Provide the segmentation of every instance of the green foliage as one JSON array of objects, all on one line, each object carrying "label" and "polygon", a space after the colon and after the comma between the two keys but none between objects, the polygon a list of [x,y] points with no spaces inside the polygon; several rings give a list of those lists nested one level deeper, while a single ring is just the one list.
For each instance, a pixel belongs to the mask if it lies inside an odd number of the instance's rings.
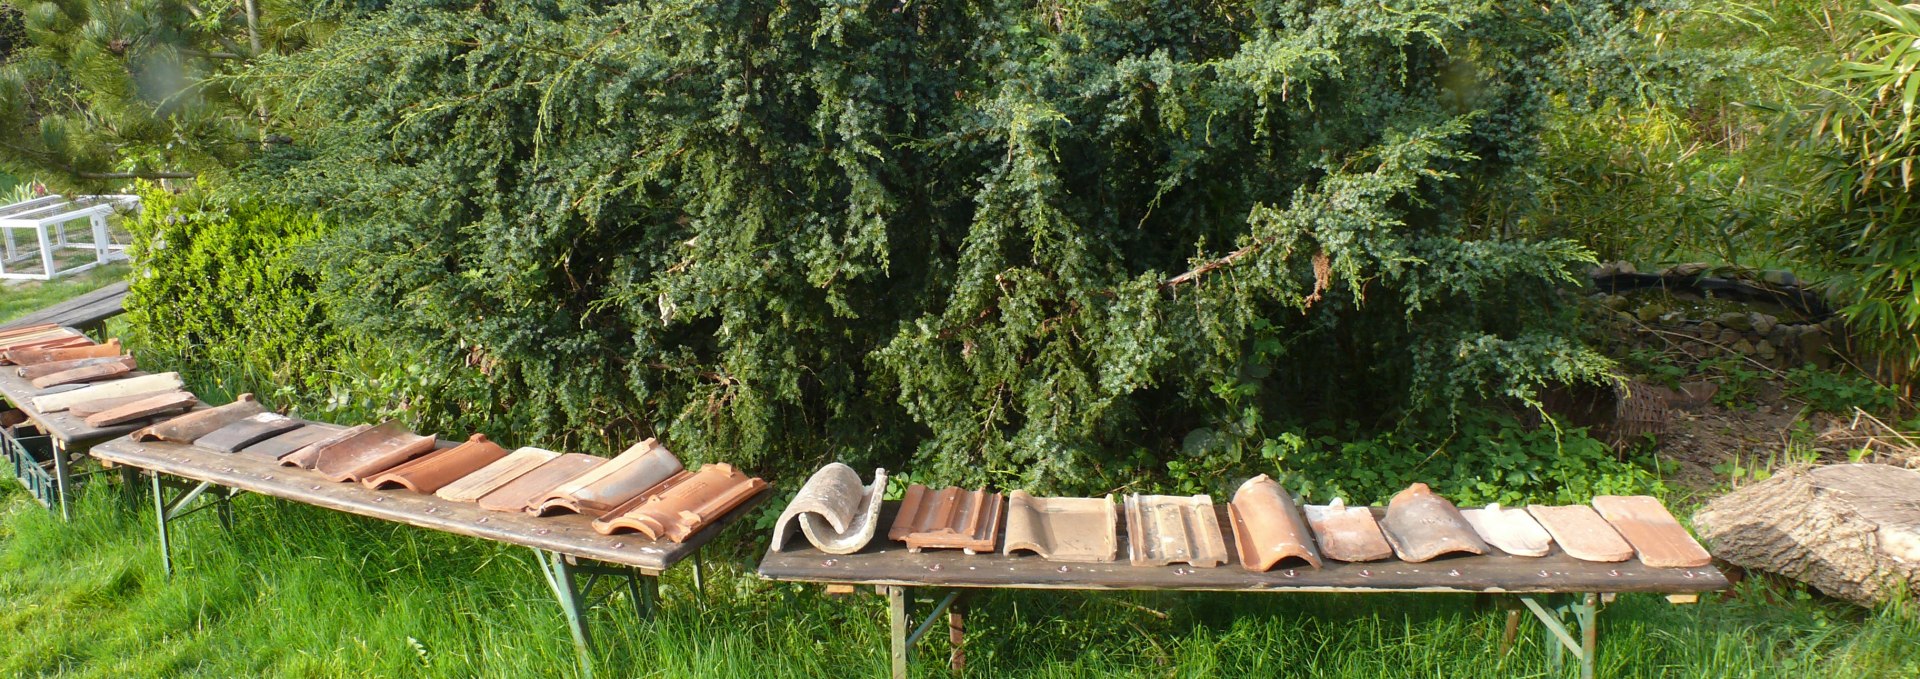
[{"label": "green foliage", "polygon": [[[1262,443],[1257,452],[1264,466],[1282,470],[1274,476],[1296,493],[1318,503],[1340,496],[1350,504],[1382,503],[1411,483],[1424,482],[1460,506],[1498,502],[1513,506],[1529,502],[1582,503],[1599,494],[1664,494],[1665,488],[1648,460],[1623,461],[1604,443],[1588,436],[1584,429],[1563,430],[1553,426],[1527,427],[1508,417],[1479,412],[1460,421],[1459,427],[1443,440],[1428,440],[1402,433],[1388,432],[1364,439],[1352,426],[1316,434],[1305,430],[1284,433]],[[1168,463],[1175,476],[1185,482],[1180,492],[1210,492],[1217,496],[1228,496],[1236,479],[1222,476],[1208,464],[1178,460]]]},{"label": "green foliage", "polygon": [[1608,364],[1570,337],[1552,291],[1592,257],[1568,241],[1502,239],[1483,206],[1524,194],[1542,120],[1556,106],[1675,96],[1673,76],[1713,62],[1711,51],[1668,52],[1640,32],[1667,17],[1667,3],[1094,2],[892,6],[683,0],[614,6],[514,1],[475,5],[416,0],[322,17],[342,26],[326,48],[269,58],[241,77],[295,132],[256,162],[247,189],[320,209],[339,227],[320,257],[353,265],[328,278],[342,323],[417,352],[435,396],[411,400],[427,421],[480,412],[514,421],[531,437],[657,433],[699,458],[903,462],[940,479],[1083,487],[1132,476],[1188,439],[1207,450],[1243,449],[1303,421],[1448,419],[1484,400],[1531,402],[1543,383],[1598,379]]},{"label": "green foliage", "polygon": [[1851,414],[1855,408],[1878,414],[1893,413],[1899,404],[1898,394],[1894,389],[1877,383],[1862,375],[1822,370],[1810,364],[1788,371],[1786,378],[1786,395],[1807,402],[1810,408],[1816,411],[1840,414]]},{"label": "green foliage", "polygon": [[1866,35],[1851,45],[1827,76],[1827,95],[1806,109],[1811,123],[1808,144],[1825,153],[1815,192],[1828,196],[1828,210],[1798,242],[1811,252],[1832,253],[1827,258],[1836,273],[1830,289],[1851,303],[1844,311],[1855,334],[1876,351],[1897,362],[1910,377],[1920,365],[1920,246],[1920,210],[1913,209],[1914,163],[1920,156],[1920,130],[1916,130],[1916,104],[1920,104],[1920,44],[1920,5],[1873,1],[1872,10],[1860,14],[1871,26]]},{"label": "green foliage", "polygon": [[298,210],[250,201],[209,199],[201,192],[178,195],[144,184],[139,191],[144,209],[126,225],[132,236],[130,253],[136,263],[127,304],[128,336],[144,364],[164,366],[188,375],[219,375],[220,380],[205,397],[267,388],[261,396],[278,406],[306,406],[310,413],[344,388],[342,375],[363,347],[334,325],[329,307],[319,296],[310,258],[313,244],[329,230],[323,222]]},{"label": "green foliage", "polygon": [[218,174],[256,153],[275,124],[268,112],[221,80],[263,52],[301,49],[322,26],[306,21],[307,3],[227,0],[192,2],[117,2],[109,0],[13,0],[0,8],[0,140],[0,167],[20,175],[43,177],[60,190],[96,190],[117,185],[130,178],[187,178],[198,172]]}]

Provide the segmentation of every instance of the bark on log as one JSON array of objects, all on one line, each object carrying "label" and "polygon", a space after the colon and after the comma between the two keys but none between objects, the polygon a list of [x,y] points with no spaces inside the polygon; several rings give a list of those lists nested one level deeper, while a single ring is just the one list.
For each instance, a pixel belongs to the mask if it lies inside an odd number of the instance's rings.
[{"label": "bark on log", "polygon": [[1902,588],[1920,594],[1920,472],[1879,464],[1845,464],[1789,470],[1716,499],[1693,516],[1694,525],[1717,557],[1744,568],[1776,573],[1808,584],[1829,595],[1867,606],[1883,602]]}]

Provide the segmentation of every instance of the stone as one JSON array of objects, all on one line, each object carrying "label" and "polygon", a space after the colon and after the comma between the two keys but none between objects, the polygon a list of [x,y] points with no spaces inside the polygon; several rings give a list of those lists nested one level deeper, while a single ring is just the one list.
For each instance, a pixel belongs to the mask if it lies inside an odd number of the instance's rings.
[{"label": "stone", "polygon": [[1636,267],[1629,261],[1619,260],[1599,265],[1590,271],[1589,276],[1596,279],[1620,275],[1637,273]]},{"label": "stone", "polygon": [[1742,340],[1742,334],[1735,330],[1730,328],[1724,328],[1712,341],[1724,347],[1730,347],[1734,344]]},{"label": "stone", "polygon": [[1778,324],[1778,319],[1773,316],[1756,312],[1750,315],[1752,331],[1763,334],[1769,334]]},{"label": "stone", "polygon": [[1754,326],[1752,318],[1747,313],[1735,312],[1725,312],[1714,318],[1723,327],[1741,331],[1753,330]]},{"label": "stone", "polygon": [[1712,321],[1706,321],[1699,324],[1697,336],[1708,338],[1716,338],[1720,333],[1722,328],[1719,324]]},{"label": "stone", "polygon": [[1774,269],[1761,272],[1761,279],[1762,281],[1771,285],[1786,287],[1796,287],[1800,285],[1800,281],[1793,273],[1783,270]]},{"label": "stone", "polygon": [[1601,297],[1601,304],[1605,307],[1612,310],[1619,311],[1625,310],[1630,305],[1630,301],[1624,296],[1616,294],[1609,294]]},{"label": "stone", "polygon": [[1752,343],[1745,339],[1740,339],[1733,344],[1731,348],[1734,351],[1741,354],[1750,354],[1755,353],[1756,348]]},{"label": "stone", "polygon": [[1772,342],[1763,340],[1755,345],[1755,353],[1764,359],[1774,359],[1779,353]]},{"label": "stone", "polygon": [[1706,272],[1712,268],[1707,262],[1691,262],[1672,266],[1660,272],[1660,276],[1684,278],[1696,276]]}]

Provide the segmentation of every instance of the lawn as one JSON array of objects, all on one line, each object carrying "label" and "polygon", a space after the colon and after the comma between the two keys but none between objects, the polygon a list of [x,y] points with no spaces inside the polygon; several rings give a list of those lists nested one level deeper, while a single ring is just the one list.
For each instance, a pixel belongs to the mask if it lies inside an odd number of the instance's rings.
[{"label": "lawn", "polygon": [[[10,483],[0,498],[0,676],[554,676],[574,673],[573,650],[558,607],[537,572],[532,552],[255,496],[237,498],[235,530],[227,534],[209,512],[183,522],[175,538],[177,576],[162,576],[150,507],[129,512],[112,484],[100,483],[83,494],[72,523],[61,523]],[[1138,676],[1491,677],[1548,676],[1541,631],[1530,623],[1514,651],[1499,655],[1500,613],[1468,596],[1259,595],[1003,592],[977,599],[969,623],[969,674],[976,676]],[[621,595],[594,615],[600,676],[880,676],[885,673],[885,606],[869,592],[835,599],[814,588],[762,582],[750,572],[766,536],[743,525],[711,546],[705,598],[694,595],[685,567],[670,572],[663,583],[663,607],[653,620],[635,623]],[[1602,613],[1600,669],[1608,677],[1920,677],[1913,640],[1920,637],[1920,618],[1902,605],[1871,613],[1754,578],[1727,599],[1680,607],[1652,595],[1624,595]],[[930,635],[919,670],[935,674],[945,657],[944,635]]]},{"label": "lawn", "polygon": [[126,278],[130,267],[123,262],[95,268],[75,275],[46,282],[35,281],[11,284],[0,284],[0,324],[4,322],[56,303]]}]

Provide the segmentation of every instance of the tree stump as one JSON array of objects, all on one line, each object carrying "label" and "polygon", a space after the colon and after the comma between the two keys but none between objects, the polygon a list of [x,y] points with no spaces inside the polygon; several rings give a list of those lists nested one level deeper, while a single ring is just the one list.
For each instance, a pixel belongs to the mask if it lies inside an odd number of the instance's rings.
[{"label": "tree stump", "polygon": [[1902,587],[1920,594],[1920,472],[1879,464],[1848,464],[1791,469],[1712,501],[1692,517],[1697,531],[1711,544],[1713,555],[1743,568],[1776,573],[1810,585],[1831,596],[1868,606],[1884,601]]}]

